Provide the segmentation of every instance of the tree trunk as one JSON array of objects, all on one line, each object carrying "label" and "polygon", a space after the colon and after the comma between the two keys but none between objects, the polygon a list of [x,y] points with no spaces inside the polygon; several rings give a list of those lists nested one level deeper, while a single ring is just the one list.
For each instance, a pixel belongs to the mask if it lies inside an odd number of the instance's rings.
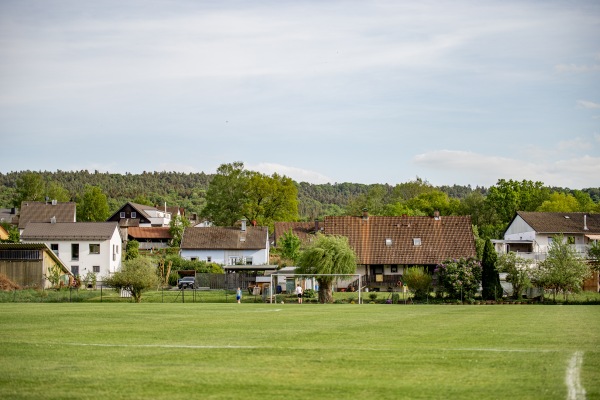
[{"label": "tree trunk", "polygon": [[319,284],[319,290],[318,295],[319,299],[319,303],[325,304],[326,303],[333,303],[332,286],[332,282],[328,282],[328,281],[325,282],[317,280]]}]

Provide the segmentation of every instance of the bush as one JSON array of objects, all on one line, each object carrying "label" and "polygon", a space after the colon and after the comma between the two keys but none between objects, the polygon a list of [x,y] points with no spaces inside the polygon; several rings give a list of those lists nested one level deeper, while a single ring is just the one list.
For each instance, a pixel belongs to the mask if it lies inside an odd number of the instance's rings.
[{"label": "bush", "polygon": [[481,284],[482,268],[480,262],[473,258],[462,259],[449,259],[440,264],[436,267],[435,272],[438,275],[439,287],[445,291],[451,299],[473,299]]}]

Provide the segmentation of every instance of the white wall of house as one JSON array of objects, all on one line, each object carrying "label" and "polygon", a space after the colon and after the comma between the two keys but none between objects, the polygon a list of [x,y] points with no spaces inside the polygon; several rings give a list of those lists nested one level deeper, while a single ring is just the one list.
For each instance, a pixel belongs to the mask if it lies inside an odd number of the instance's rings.
[{"label": "white wall of house", "polygon": [[[107,240],[48,240],[44,242],[56,253],[68,270],[83,277],[89,272],[95,272],[98,280],[108,276],[121,269],[122,247],[121,238],[118,232],[118,228],[116,228],[111,238]],[[79,255],[77,260],[72,253],[72,244],[78,244],[79,248]],[[99,252],[94,252],[99,246]]]},{"label": "white wall of house", "polygon": [[518,215],[507,229],[504,235],[504,240],[536,240],[536,233],[534,229],[530,226]]},{"label": "white wall of house", "polygon": [[267,249],[228,250],[217,249],[211,250],[182,249],[180,253],[182,258],[189,260],[195,259],[201,261],[207,261],[223,265],[234,265],[240,262],[247,265],[264,265],[268,264],[269,255]]}]

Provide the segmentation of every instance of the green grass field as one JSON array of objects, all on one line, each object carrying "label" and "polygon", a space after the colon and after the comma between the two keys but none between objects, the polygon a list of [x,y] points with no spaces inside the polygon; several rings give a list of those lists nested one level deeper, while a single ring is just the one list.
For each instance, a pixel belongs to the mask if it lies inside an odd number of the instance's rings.
[{"label": "green grass field", "polygon": [[579,387],[585,389],[587,399],[600,399],[600,306],[497,305],[493,306],[425,305],[212,304],[206,303],[167,304],[153,303],[46,303],[40,304],[0,303],[0,399],[301,399],[565,399]]}]

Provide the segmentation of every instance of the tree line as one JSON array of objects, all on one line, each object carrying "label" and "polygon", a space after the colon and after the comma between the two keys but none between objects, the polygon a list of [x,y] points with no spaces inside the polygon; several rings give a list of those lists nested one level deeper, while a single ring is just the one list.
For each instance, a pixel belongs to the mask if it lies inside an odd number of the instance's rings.
[{"label": "tree line", "polygon": [[183,207],[188,214],[195,213],[212,221],[217,225],[227,226],[242,218],[260,225],[272,226],[275,221],[310,221],[330,215],[361,215],[364,208],[372,215],[398,216],[403,215],[432,215],[437,210],[442,215],[470,215],[478,235],[483,238],[500,238],[517,211],[600,212],[600,187],[576,190],[546,186],[541,182],[498,179],[497,183],[489,188],[454,185],[437,187],[418,177],[413,180],[395,185],[347,183],[323,184],[298,183],[287,177],[276,174],[270,176],[246,169],[242,161],[221,165],[215,174],[167,172],[144,172],[140,174],[120,174],[83,171],[23,171],[0,174],[0,208],[19,207],[22,201],[42,201],[52,199],[77,202],[77,219],[81,221],[104,220],[128,201],[150,205],[167,205]]}]

